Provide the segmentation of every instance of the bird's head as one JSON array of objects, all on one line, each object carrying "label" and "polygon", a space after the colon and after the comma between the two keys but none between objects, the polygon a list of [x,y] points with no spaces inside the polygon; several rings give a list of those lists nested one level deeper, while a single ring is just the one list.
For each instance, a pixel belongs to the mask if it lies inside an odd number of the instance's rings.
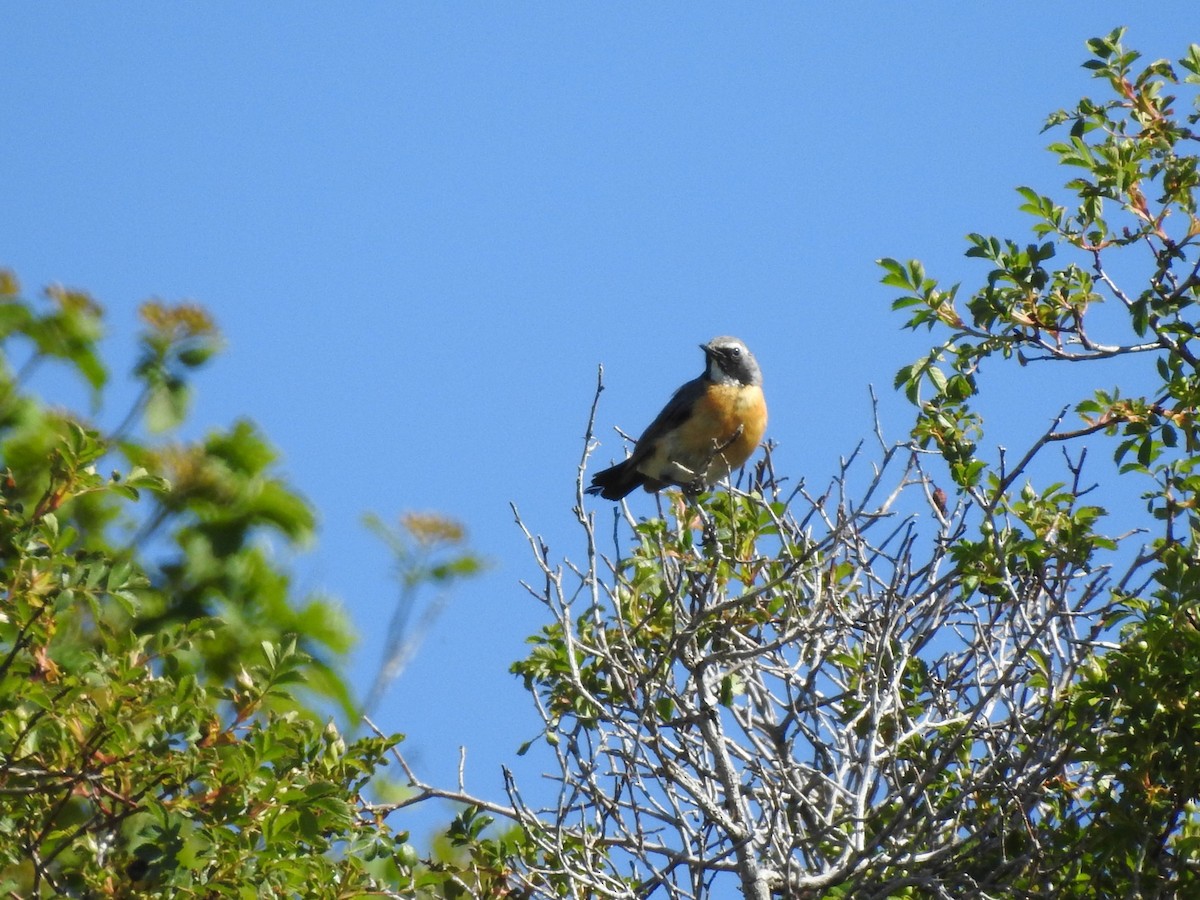
[{"label": "bird's head", "polygon": [[700,345],[706,356],[707,363],[706,376],[712,381],[718,383],[732,383],[742,385],[761,385],[762,381],[761,372],[757,362],[745,344],[740,339],[730,336],[719,336],[704,344]]}]

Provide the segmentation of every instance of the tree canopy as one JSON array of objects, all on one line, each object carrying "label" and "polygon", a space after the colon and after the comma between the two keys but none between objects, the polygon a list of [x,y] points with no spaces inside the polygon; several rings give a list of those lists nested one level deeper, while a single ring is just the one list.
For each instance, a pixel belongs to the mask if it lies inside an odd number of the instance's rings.
[{"label": "tree canopy", "polygon": [[[534,693],[556,761],[559,801],[550,810],[517,810],[528,831],[541,834],[579,895],[704,897],[739,888],[744,896],[1183,896],[1197,888],[1200,650],[1196,495],[1200,446],[1196,308],[1200,297],[1197,140],[1200,46],[1176,62],[1143,62],[1117,31],[1089,42],[1089,68],[1105,94],[1049,116],[1053,153],[1072,174],[1061,201],[1026,186],[1018,190],[1032,233],[1019,239],[970,234],[966,255],[985,264],[977,287],[942,287],[918,262],[878,261],[906,325],[936,338],[928,354],[898,372],[895,383],[917,410],[911,435],[861,446],[825,486],[780,477],[766,457],[740,488],[672,502],[661,517],[638,522],[624,514],[630,544],[604,551],[606,531],[579,505],[586,564],[562,566],[531,538],[542,577],[534,591],[553,618],[515,669]],[[1027,446],[1009,452],[1012,436],[986,430],[987,388],[1012,367],[1084,366],[1095,388],[1081,395],[1068,393],[1078,381],[1042,376],[1040,399],[1055,399],[1059,410]],[[1102,505],[1116,479],[1138,482],[1146,510]]]},{"label": "tree canopy", "polygon": [[[335,718],[359,713],[339,668],[350,630],[326,599],[299,596],[269,546],[307,540],[315,521],[309,504],[275,471],[273,446],[246,420],[190,443],[172,436],[187,414],[191,373],[220,349],[215,323],[196,305],[144,304],[136,401],[110,433],[32,391],[31,373],[57,364],[80,378],[103,409],[111,376],[100,352],[102,309],[88,294],[55,286],[31,299],[10,272],[0,273],[0,889],[14,896],[294,896],[787,897],[1191,896],[1200,880],[1200,520],[1196,514],[1200,456],[1200,215],[1200,45],[1175,62],[1142,60],[1117,31],[1087,44],[1100,95],[1049,116],[1050,150],[1071,175],[1061,191],[1018,188],[1030,233],[1017,238],[969,234],[966,255],[981,265],[974,285],[944,287],[916,261],[878,261],[904,325],[933,339],[929,351],[897,373],[895,386],[914,406],[912,433],[888,437],[880,424],[826,481],[776,472],[769,451],[733,484],[696,497],[667,492],[655,517],[584,504],[591,426],[578,473],[575,508],[582,562],[561,561],[527,528],[535,575],[525,587],[549,618],[511,670],[527,688],[545,729],[523,752],[541,754],[556,790],[539,806],[510,774],[502,802],[424,782],[400,754],[401,735],[344,735]],[[417,516],[398,532],[372,520],[398,557],[403,590],[450,582],[479,569],[452,522]],[[1024,447],[988,424],[989,402],[1012,367],[1048,373],[1039,383],[1056,410]],[[397,826],[399,810],[435,797],[461,805],[438,847],[419,850]],[[1113,487],[1133,484],[1143,501],[1132,508]],[[404,646],[392,642],[392,671],[403,664]]]},{"label": "tree canopy", "polygon": [[[52,285],[40,298],[26,298],[12,272],[0,273],[0,541],[4,590],[0,618],[0,890],[10,896],[239,896],[264,890],[279,895],[339,897],[411,891],[458,878],[453,862],[440,862],[438,873],[421,866],[406,834],[391,831],[370,804],[365,788],[401,736],[344,737],[329,713],[357,714],[339,666],[351,636],[336,607],[321,597],[298,597],[270,542],[289,547],[310,538],[315,518],[307,502],[273,471],[277,453],[253,424],[243,420],[192,443],[170,437],[187,413],[191,374],[219,349],[219,336],[207,313],[192,304],[143,304],[137,398],[113,433],[102,433],[86,416],[56,408],[29,390],[32,373],[55,363],[83,379],[98,410],[104,408],[110,373],[101,358],[102,309],[89,295]],[[460,572],[472,557],[465,553],[409,576],[432,581],[446,578],[436,565]],[[423,520],[407,530],[419,542],[437,523]],[[486,885],[486,868],[477,866],[470,884]]]}]

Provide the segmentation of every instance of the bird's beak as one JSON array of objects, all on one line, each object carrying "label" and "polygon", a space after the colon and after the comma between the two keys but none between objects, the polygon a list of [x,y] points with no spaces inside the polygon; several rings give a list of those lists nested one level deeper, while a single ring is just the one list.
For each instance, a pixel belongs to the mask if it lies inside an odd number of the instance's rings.
[{"label": "bird's beak", "polygon": [[705,353],[706,357],[712,355],[712,351],[710,347],[706,344],[700,344],[699,347]]}]

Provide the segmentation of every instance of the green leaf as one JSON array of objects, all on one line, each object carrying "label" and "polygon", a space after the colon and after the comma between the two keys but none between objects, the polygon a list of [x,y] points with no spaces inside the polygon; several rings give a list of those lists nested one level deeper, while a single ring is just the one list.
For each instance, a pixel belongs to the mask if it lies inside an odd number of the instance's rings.
[{"label": "green leaf", "polygon": [[147,428],[154,433],[160,433],[177,428],[186,419],[190,401],[190,391],[184,383],[177,381],[169,381],[152,389],[146,402],[144,417]]},{"label": "green leaf", "polygon": [[195,368],[203,365],[217,352],[218,348],[215,344],[207,343],[182,349],[178,355],[180,363],[189,368]]},{"label": "green leaf", "polygon": [[906,289],[913,289],[914,285],[910,283],[905,267],[899,261],[889,258],[876,259],[876,264],[884,269],[886,273],[880,282],[886,285]]}]

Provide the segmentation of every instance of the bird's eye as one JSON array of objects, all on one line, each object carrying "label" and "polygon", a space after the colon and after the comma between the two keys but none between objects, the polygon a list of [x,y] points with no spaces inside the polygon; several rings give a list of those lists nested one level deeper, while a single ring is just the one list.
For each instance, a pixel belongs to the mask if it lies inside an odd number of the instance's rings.
[{"label": "bird's eye", "polygon": [[735,359],[740,357],[741,351],[739,347],[734,346],[729,349],[730,356]]}]

